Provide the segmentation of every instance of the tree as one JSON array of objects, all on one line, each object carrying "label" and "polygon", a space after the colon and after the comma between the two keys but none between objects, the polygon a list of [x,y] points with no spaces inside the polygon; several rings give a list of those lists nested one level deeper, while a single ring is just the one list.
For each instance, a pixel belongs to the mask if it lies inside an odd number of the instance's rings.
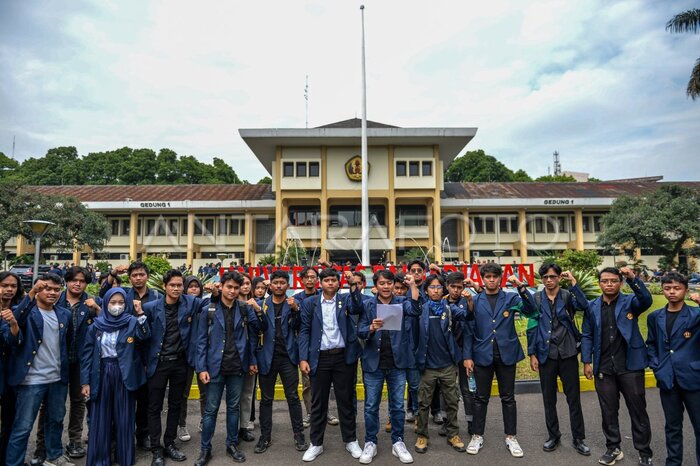
[{"label": "tree", "polygon": [[[494,157],[486,154],[482,149],[475,151],[469,151],[464,155],[455,159],[449,166],[445,174],[445,180],[455,182],[506,182],[513,181],[514,173],[508,168]],[[518,176],[522,177],[523,172]]]},{"label": "tree", "polygon": [[546,175],[538,177],[535,181],[540,182],[576,182],[576,180],[573,176],[567,175]]},{"label": "tree", "polygon": [[522,169],[518,169],[513,175],[513,177],[512,181],[517,182],[532,182],[532,178]]},{"label": "tree", "polygon": [[609,212],[602,218],[603,230],[598,239],[598,244],[603,248],[622,248],[632,251],[637,248],[659,250],[664,257],[667,263],[675,263],[677,257],[687,244],[700,239],[700,193],[691,189],[677,185],[664,186],[644,197],[623,196],[614,201]]},{"label": "tree", "polygon": [[35,212],[35,206],[39,204],[39,196],[35,193],[29,191],[25,189],[19,184],[15,182],[4,182],[0,184],[0,256],[4,262],[6,258],[6,246],[8,242],[27,230],[26,226],[23,222],[31,219]]},{"label": "tree", "polygon": [[[697,34],[700,30],[700,9],[692,9],[674,16],[666,25],[666,30],[675,33],[680,33],[691,32]],[[691,72],[690,79],[687,86],[686,92],[688,96],[694,100],[700,96],[700,58],[698,58]]]},{"label": "tree", "polygon": [[272,181],[270,177],[268,176],[266,176],[259,180],[257,184],[272,184]]},{"label": "tree", "polygon": [[584,273],[595,273],[603,261],[596,250],[586,250],[580,251],[568,249],[562,252],[554,261],[564,270],[578,271]]}]

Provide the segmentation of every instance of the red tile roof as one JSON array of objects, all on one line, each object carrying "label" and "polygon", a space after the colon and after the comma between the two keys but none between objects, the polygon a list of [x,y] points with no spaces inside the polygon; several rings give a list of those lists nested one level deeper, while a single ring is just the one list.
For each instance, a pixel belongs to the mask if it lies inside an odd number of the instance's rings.
[{"label": "red tile roof", "polygon": [[123,201],[128,198],[134,201],[149,201],[158,200],[181,201],[217,201],[240,200],[270,200],[275,198],[271,190],[271,185],[265,184],[217,185],[203,185],[148,185],[126,186],[122,185],[50,186],[34,186],[29,188],[43,194],[71,196],[82,202],[96,202]]}]

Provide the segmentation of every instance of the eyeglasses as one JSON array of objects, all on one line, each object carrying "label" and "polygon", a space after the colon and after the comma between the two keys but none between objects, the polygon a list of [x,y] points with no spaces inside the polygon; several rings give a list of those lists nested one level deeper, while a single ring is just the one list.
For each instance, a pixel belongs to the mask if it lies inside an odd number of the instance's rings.
[{"label": "eyeglasses", "polygon": [[554,280],[559,279],[559,276],[557,275],[545,275],[541,277],[543,278],[541,279],[546,280]]},{"label": "eyeglasses", "polygon": [[603,279],[599,281],[602,284],[619,284],[621,280],[617,279]]},{"label": "eyeglasses", "polygon": [[443,288],[443,286],[441,285],[429,285],[428,288],[434,290],[442,290]]}]

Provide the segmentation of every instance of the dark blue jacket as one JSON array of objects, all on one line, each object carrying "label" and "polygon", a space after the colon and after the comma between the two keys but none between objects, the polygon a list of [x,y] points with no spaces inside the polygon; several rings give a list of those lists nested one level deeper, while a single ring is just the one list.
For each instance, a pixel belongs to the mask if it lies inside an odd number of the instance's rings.
[{"label": "dark blue jacket", "polygon": [[6,382],[6,371],[12,349],[21,338],[21,331],[16,337],[11,335],[9,324],[3,320],[0,323],[0,396],[4,393]]},{"label": "dark blue jacket", "polygon": [[[162,296],[159,292],[151,288],[147,288],[147,292],[142,299],[143,304],[150,302],[155,301],[161,298]],[[99,297],[103,298],[106,293],[112,286],[105,280],[101,286],[99,290]],[[126,299],[134,300],[134,296],[136,295],[135,289],[132,287],[126,287],[125,285],[124,289],[127,294]]]},{"label": "dark blue jacket", "polygon": [[[446,339],[450,353],[450,357],[454,364],[459,364],[463,356],[455,337],[455,333],[458,327],[465,321],[474,318],[465,306],[461,307],[458,305],[448,305],[451,313],[451,325],[448,311],[443,312],[444,318],[440,320],[442,330]],[[432,311],[427,299],[422,305],[417,301],[410,299],[411,309],[410,314],[417,317],[418,339],[414,356],[417,368],[422,372],[426,365],[430,315]]]},{"label": "dark blue jacket", "polygon": [[[642,370],[647,367],[647,350],[638,325],[638,316],[648,309],[653,300],[651,295],[641,280],[635,276],[635,279],[628,282],[634,294],[626,294],[620,293],[618,297],[615,310],[617,327],[619,332],[626,341],[627,349],[626,368],[631,371]],[[589,302],[588,310],[585,314],[582,328],[581,359],[583,363],[593,363],[594,374],[598,375],[600,364],[601,340],[601,296]]]},{"label": "dark blue jacket", "polygon": [[[527,337],[528,355],[535,355],[541,364],[545,363],[549,356],[550,348],[550,339],[552,324],[552,318],[553,314],[550,302],[543,289],[541,293],[542,298],[539,310],[539,316],[536,318],[537,322],[537,326],[527,330]],[[568,289],[570,296],[570,303],[568,307],[562,296],[562,290],[560,289],[555,301],[556,307],[556,314],[561,324],[569,333],[575,337],[581,334],[572,319],[569,309],[585,312],[588,308],[588,301],[585,295],[578,285],[576,285]],[[533,295],[531,299],[537,305]]]},{"label": "dark blue jacket", "polygon": [[[217,377],[220,371],[226,336],[225,314],[220,301],[218,301],[211,319],[208,311],[201,312],[199,319],[197,341],[197,356],[195,368],[197,373],[208,372],[211,378]],[[234,336],[236,345],[241,361],[243,372],[248,373],[249,366],[257,364],[255,350],[260,332],[265,330],[268,323],[259,321],[255,312],[242,301],[234,301]]]},{"label": "dark blue jacket", "polygon": [[676,384],[682,389],[688,391],[695,391],[700,390],[700,308],[686,304],[681,310],[674,323],[671,335],[667,335],[666,328],[666,307],[659,309],[649,314],[647,318],[648,328],[647,347],[649,366],[654,372],[657,382],[657,386],[666,390],[672,389]]},{"label": "dark blue jacket", "polygon": [[[69,362],[80,362],[81,358],[81,353],[84,343],[87,330],[96,316],[96,312],[86,306],[85,302],[90,296],[84,292],[80,298],[80,303],[77,310],[77,324],[73,329],[73,343],[76,348],[76,359]],[[61,293],[56,305],[65,308],[71,312],[71,318],[73,317],[71,306],[67,299],[67,291]],[[93,298],[97,305],[102,306],[102,301],[99,296]]]},{"label": "dark blue jacket", "polygon": [[[255,345],[256,351],[255,356],[260,374],[267,375],[270,371],[276,344],[275,340],[276,332],[276,323],[274,306],[271,296],[266,298],[262,306],[263,317],[266,322],[266,329],[263,333],[262,338],[263,346]],[[300,309],[296,312],[292,311],[286,300],[282,303],[281,320],[281,332],[284,339],[287,353],[291,362],[296,366],[299,362],[298,348],[297,341],[297,335],[301,324]]]},{"label": "dark blue jacket", "polygon": [[[12,310],[18,323],[20,330],[14,349],[9,362],[8,384],[12,386],[19,385],[24,379],[43,340],[43,320],[42,313],[36,305],[36,301],[31,299],[27,296]],[[68,350],[71,341],[72,329],[71,314],[69,310],[58,306],[53,306],[59,323],[59,336],[61,356],[61,382],[67,384],[69,371]]]},{"label": "dark blue jacket", "polygon": [[[369,328],[373,320],[376,319],[378,299],[375,297],[371,297],[363,302],[364,309],[360,317],[358,327],[358,337],[365,342],[361,358],[363,372],[375,372],[379,367],[382,329],[371,334]],[[417,317],[411,316],[411,301],[403,298],[394,296],[389,304],[402,304],[404,308],[404,317],[401,331],[389,331],[394,362],[395,367],[399,369],[407,369],[415,367],[414,355],[409,349],[413,347],[412,336],[412,328],[411,323],[405,321],[416,321]]]},{"label": "dark blue jacket", "polygon": [[[146,366],[148,378],[152,377],[155,371],[159,361],[160,352],[165,334],[165,297],[156,301],[149,302],[142,307],[144,312],[147,317],[151,330],[151,337],[146,343]],[[202,307],[202,299],[188,295],[181,295],[179,299],[178,314],[178,324],[182,344],[188,364],[194,367],[193,353],[190,348],[192,335],[193,320]]]},{"label": "dark blue jacket", "polygon": [[[147,319],[140,325],[136,317],[130,315],[129,325],[119,331],[116,348],[118,361],[124,384],[129,391],[134,391],[146,382],[146,376],[139,353],[136,349],[135,341],[144,341],[150,338],[150,329]],[[99,394],[101,379],[101,340],[103,332],[91,325],[87,330],[81,358],[80,377],[81,385],[89,384],[91,400],[96,400]]]},{"label": "dark blue jacket", "polygon": [[[320,292],[318,296],[304,300],[302,304],[301,316],[302,320],[298,337],[299,355],[299,361],[308,361],[311,371],[311,375],[315,375],[319,358],[323,328],[321,300],[323,296]],[[360,356],[362,350],[357,337],[356,321],[352,317],[358,315],[363,311],[361,296],[357,288],[354,292],[341,294],[337,292],[336,309],[336,315],[338,324],[345,346],[345,364],[354,364]]]},{"label": "dark blue jacket", "polygon": [[506,365],[513,365],[525,358],[515,327],[515,315],[517,311],[528,317],[535,312],[534,302],[528,293],[522,297],[517,293],[499,290],[495,311],[492,311],[485,290],[473,297],[474,319],[473,332],[466,332],[463,347],[463,359],[472,359],[477,366],[490,366],[493,362],[494,341],[498,346],[501,360]]}]

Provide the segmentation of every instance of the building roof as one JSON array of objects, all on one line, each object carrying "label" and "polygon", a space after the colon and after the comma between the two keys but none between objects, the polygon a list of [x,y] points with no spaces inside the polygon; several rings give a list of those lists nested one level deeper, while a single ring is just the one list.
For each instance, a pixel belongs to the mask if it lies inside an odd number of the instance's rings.
[{"label": "building roof", "polygon": [[151,201],[241,201],[274,200],[275,196],[269,184],[211,185],[199,184],[197,185],[139,185],[135,186],[113,185],[88,185],[80,186],[76,185],[62,186],[34,186],[29,188],[36,192],[54,195],[72,196],[83,202],[119,202],[129,200],[134,202]]},{"label": "building roof", "polygon": [[[328,124],[316,127],[319,128],[361,128],[362,119],[357,118],[349,119]],[[378,122],[367,120],[367,128],[398,128],[398,126],[390,125]]]}]

